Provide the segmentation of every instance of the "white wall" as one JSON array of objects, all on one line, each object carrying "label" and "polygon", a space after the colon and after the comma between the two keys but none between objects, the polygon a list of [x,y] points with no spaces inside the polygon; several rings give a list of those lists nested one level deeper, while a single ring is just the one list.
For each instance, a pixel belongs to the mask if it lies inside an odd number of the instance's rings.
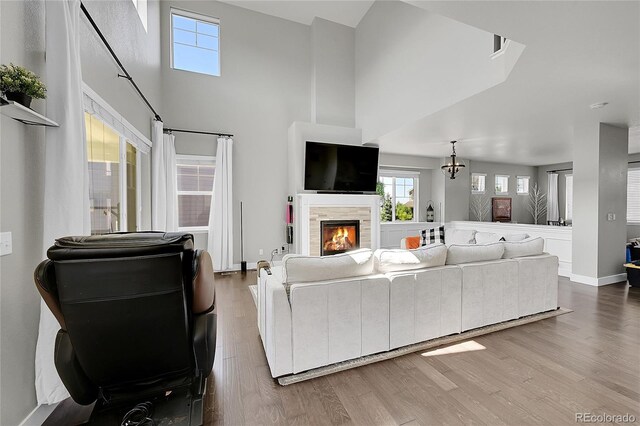
[{"label": "white wall", "polygon": [[369,141],[442,109],[505,80],[505,63],[492,62],[490,56],[493,51],[493,34],[478,29],[426,11],[402,2],[380,1],[374,3],[356,28],[356,126],[362,128],[364,141]]},{"label": "white wall", "polygon": [[[285,208],[287,196],[287,150],[288,128],[295,121],[311,121],[311,107],[311,36],[310,27],[218,2],[186,1],[163,1],[161,5],[163,117],[167,126],[178,128],[217,131],[234,134],[233,194],[234,206],[235,264],[240,262],[239,202],[244,201],[245,260],[252,262],[268,257],[268,253],[285,242]],[[170,69],[169,52],[169,15],[171,6],[220,18],[221,77],[217,77]],[[216,143],[213,137],[205,138],[184,134],[175,134],[178,153],[215,154]],[[261,247],[265,255],[258,255]]]},{"label": "white wall", "polygon": [[[44,151],[44,128],[27,126],[2,115],[0,121],[0,231],[13,233],[13,253],[0,258],[0,425],[18,425],[36,405],[34,382],[34,363],[39,314],[40,298],[33,281],[33,271],[42,258],[42,227]],[[6,64],[10,62],[27,67],[44,78],[44,7],[44,2],[2,1],[0,5],[0,63]],[[44,113],[44,101],[34,101],[31,107]]]},{"label": "white wall", "polygon": [[[476,161],[469,161],[469,173],[481,173],[486,174],[486,190],[485,195],[490,201],[492,197],[512,197],[512,222],[528,224],[533,223],[533,219],[527,208],[529,201],[529,195],[519,195],[516,191],[516,176],[530,176],[530,191],[538,179],[538,172],[536,167],[519,165]],[[495,195],[495,175],[509,175],[509,191],[507,195]],[[470,184],[468,192],[471,205],[472,196]],[[470,210],[470,220],[477,220],[474,216]],[[491,222],[491,211],[489,211],[489,216],[487,220]]]},{"label": "white wall", "polygon": [[312,75],[312,101],[311,112],[313,123],[351,127],[355,127],[355,29],[320,18],[314,18],[311,27],[311,35],[312,45],[311,49]]}]

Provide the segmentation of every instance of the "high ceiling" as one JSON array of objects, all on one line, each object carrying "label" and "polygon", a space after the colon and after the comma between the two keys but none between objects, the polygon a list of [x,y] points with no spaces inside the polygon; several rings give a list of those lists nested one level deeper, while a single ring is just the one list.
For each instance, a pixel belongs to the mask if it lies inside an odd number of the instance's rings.
[{"label": "high ceiling", "polygon": [[[411,1],[413,5],[526,44],[526,48],[509,77],[505,82],[381,137],[377,140],[384,152],[445,156],[451,151],[447,140],[460,139],[458,155],[472,159],[537,165],[570,161],[573,157],[573,129],[592,120],[627,126],[640,126],[640,8],[638,2],[501,2],[430,2]],[[640,152],[640,132],[633,130],[630,152]],[[593,110],[588,107],[595,102],[609,102],[605,108]]]},{"label": "high ceiling", "polygon": [[317,17],[355,28],[374,2],[373,0],[350,1],[327,1],[313,0],[277,1],[226,0],[222,0],[223,2],[255,11],[300,23],[310,25],[314,18]]}]

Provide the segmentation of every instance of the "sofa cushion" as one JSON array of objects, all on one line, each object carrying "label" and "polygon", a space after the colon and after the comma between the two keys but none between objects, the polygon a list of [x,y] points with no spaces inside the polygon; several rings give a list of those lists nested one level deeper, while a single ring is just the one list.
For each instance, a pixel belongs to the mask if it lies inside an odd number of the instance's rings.
[{"label": "sofa cushion", "polygon": [[482,244],[484,245],[473,244],[461,245],[455,244],[448,247],[448,250],[446,262],[447,265],[454,264],[460,264],[496,260],[502,258],[504,251],[504,246],[502,242],[496,242],[498,243]]},{"label": "sofa cushion", "polygon": [[423,246],[436,243],[445,243],[445,231],[444,226],[441,226],[437,228],[426,229],[421,231],[421,235],[422,239],[421,244]]},{"label": "sofa cushion", "polygon": [[477,232],[475,235],[476,244],[484,244],[495,243],[500,241],[504,241],[503,236],[502,234],[486,232]]},{"label": "sofa cushion", "polygon": [[503,236],[505,241],[521,241],[526,239],[529,238],[529,235],[525,233],[520,233],[518,234],[506,234]]},{"label": "sofa cushion", "polygon": [[447,249],[445,245],[440,243],[436,243],[411,250],[395,249],[379,249],[374,252],[375,269],[380,273],[420,269],[445,265],[447,253]]},{"label": "sofa cushion", "polygon": [[476,231],[474,230],[450,229],[446,229],[445,234],[445,243],[448,247],[453,244],[474,244],[476,243],[475,239]]},{"label": "sofa cushion", "polygon": [[503,243],[504,247],[504,252],[502,257],[506,259],[529,256],[533,256],[542,254],[544,249],[544,239],[540,237],[530,238],[519,241],[507,241]]},{"label": "sofa cushion", "polygon": [[293,254],[285,255],[282,262],[283,268],[283,279],[285,284],[323,281],[369,275],[373,273],[374,269],[374,264],[373,253],[371,249],[360,249],[352,251],[324,257],[308,256]]}]

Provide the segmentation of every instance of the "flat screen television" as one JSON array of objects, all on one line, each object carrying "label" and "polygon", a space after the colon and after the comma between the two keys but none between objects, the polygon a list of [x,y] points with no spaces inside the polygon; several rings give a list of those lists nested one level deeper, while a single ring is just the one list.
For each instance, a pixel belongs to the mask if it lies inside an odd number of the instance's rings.
[{"label": "flat screen television", "polygon": [[305,177],[304,186],[305,190],[314,190],[322,192],[375,192],[377,180],[379,147],[332,144],[307,141],[305,152]]}]

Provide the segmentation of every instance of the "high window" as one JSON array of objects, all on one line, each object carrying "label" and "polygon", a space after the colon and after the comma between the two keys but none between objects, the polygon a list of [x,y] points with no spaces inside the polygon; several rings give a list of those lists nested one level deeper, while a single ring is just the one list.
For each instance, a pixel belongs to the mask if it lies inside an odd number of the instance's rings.
[{"label": "high window", "polygon": [[484,194],[486,189],[486,174],[472,173],[471,180],[471,190],[473,194]]},{"label": "high window", "polygon": [[418,216],[415,207],[418,206],[418,185],[419,173],[407,171],[387,170],[380,170],[380,179],[377,186],[377,192],[381,197],[381,222],[387,222],[416,221]]},{"label": "high window", "polygon": [[180,230],[199,230],[203,231],[208,230],[209,220],[213,191],[215,164],[215,158],[204,156],[178,155],[176,158],[177,169],[178,201],[178,221]]},{"label": "high window", "polygon": [[505,175],[496,175],[495,178],[495,194],[498,195],[507,195],[509,191],[508,185],[509,181],[509,176]]},{"label": "high window", "polygon": [[627,194],[627,222],[634,223],[640,223],[640,169],[628,169]]},{"label": "high window", "polygon": [[89,178],[91,234],[102,234],[121,231],[137,231],[140,223],[140,183],[138,167],[140,163],[140,152],[129,140],[108,126],[97,117],[85,112],[85,121]]},{"label": "high window", "polygon": [[147,31],[147,0],[132,0],[133,3],[136,9],[145,31]]},{"label": "high window", "polygon": [[529,194],[530,177],[528,176],[517,176],[516,183],[516,190],[517,194],[521,194],[524,195]]},{"label": "high window", "polygon": [[216,76],[220,76],[220,31],[218,19],[180,10],[171,9],[171,68]]}]

